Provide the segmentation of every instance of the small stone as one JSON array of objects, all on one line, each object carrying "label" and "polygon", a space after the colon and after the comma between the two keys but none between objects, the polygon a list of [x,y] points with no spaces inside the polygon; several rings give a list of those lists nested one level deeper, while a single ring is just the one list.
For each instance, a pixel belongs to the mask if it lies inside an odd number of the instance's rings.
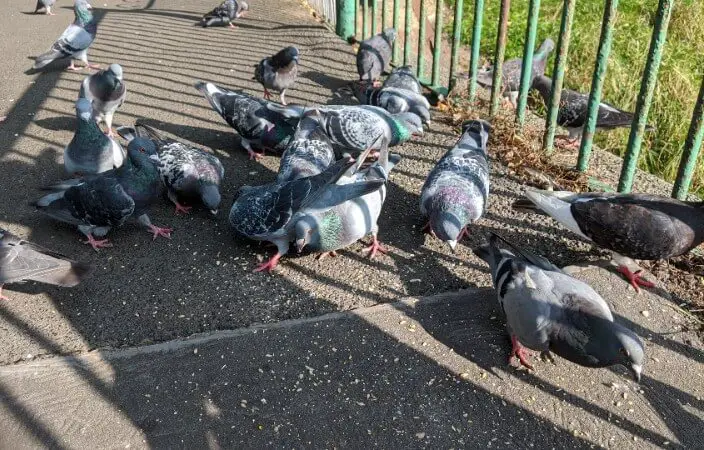
[{"label": "small stone", "polygon": [[416,433],[415,436],[419,439],[424,439],[426,434],[423,432],[418,432],[420,433]]},{"label": "small stone", "polygon": [[468,380],[470,378],[470,374],[465,372],[464,372],[460,374],[460,378],[464,380]]},{"label": "small stone", "polygon": [[193,351],[194,354],[198,354],[198,350],[196,347]]},{"label": "small stone", "polygon": [[625,399],[627,399],[628,398],[628,394],[625,392],[622,393],[622,398]]},{"label": "small stone", "polygon": [[617,401],[614,403],[616,407],[620,407],[622,404],[622,402],[621,401]]},{"label": "small stone", "polygon": [[647,318],[650,317],[651,312],[647,310],[643,310],[642,312],[641,310],[641,314],[645,317]]}]

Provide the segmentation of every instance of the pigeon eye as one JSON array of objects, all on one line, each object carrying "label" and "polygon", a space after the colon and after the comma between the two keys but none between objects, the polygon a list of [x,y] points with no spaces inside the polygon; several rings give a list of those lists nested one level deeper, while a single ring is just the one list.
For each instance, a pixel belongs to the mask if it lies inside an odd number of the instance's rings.
[{"label": "pigeon eye", "polygon": [[145,153],[146,152],[145,148],[141,147],[140,146],[139,150],[141,153]]}]

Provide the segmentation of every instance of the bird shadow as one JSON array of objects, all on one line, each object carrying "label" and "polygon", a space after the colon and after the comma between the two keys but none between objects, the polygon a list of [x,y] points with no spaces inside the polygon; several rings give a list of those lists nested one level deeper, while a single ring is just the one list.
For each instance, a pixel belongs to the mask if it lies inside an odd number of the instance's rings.
[{"label": "bird shadow", "polygon": [[72,131],[76,129],[76,119],[72,117],[66,116],[60,116],[56,117],[52,117],[44,119],[40,119],[33,122],[42,128],[54,131]]}]

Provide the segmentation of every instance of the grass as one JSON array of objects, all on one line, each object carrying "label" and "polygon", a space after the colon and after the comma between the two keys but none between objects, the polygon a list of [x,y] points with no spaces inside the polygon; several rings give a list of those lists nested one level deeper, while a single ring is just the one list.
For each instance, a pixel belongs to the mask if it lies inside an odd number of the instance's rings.
[{"label": "grass", "polygon": [[[700,0],[679,0],[675,4],[653,102],[648,120],[658,131],[646,134],[639,162],[641,168],[671,181],[676,176],[693,109],[704,72],[704,3]],[[620,0],[612,50],[603,92],[603,100],[627,110],[634,110],[650,42],[657,4],[657,0]],[[577,1],[565,82],[566,87],[583,92],[590,90],[604,7],[603,0]],[[506,58],[521,57],[528,10],[528,0],[512,3]],[[549,36],[557,43],[563,2],[559,0],[543,0],[541,4],[537,44]],[[486,0],[480,53],[489,60],[493,57],[499,14],[499,0]],[[597,133],[596,142],[602,148],[623,156],[627,142],[629,129]],[[463,42],[469,45],[473,20],[474,1],[465,0],[462,36]],[[700,158],[692,188],[700,196],[704,195],[704,158]],[[548,71],[552,71],[554,53]]]}]

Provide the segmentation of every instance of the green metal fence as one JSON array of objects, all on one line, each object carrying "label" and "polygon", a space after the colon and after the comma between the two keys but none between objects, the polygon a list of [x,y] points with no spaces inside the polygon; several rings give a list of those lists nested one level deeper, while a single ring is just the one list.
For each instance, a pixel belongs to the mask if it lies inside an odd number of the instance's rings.
[{"label": "green metal fence", "polygon": [[[392,16],[392,25],[400,34],[394,45],[393,64],[401,64],[401,44],[403,65],[414,65],[421,82],[435,91],[444,92],[455,87],[460,55],[461,24],[464,0],[455,0],[451,36],[443,33],[443,16],[445,12],[443,0],[309,0],[315,9],[314,3],[336,2],[335,7],[327,6],[325,11],[336,11],[334,23],[338,34],[344,38],[354,35],[359,41],[368,38],[388,26],[387,17]],[[659,0],[654,19],[653,33],[618,186],[619,192],[627,192],[631,190],[665,43],[674,0]],[[617,14],[619,0],[604,0],[604,14],[588,105],[587,119],[584,127],[576,169],[583,172],[588,170],[596,123]],[[552,90],[547,114],[543,148],[549,154],[553,148],[559,108],[576,0],[564,0],[553,73]],[[692,180],[704,136],[704,79],[695,107],[672,195],[681,199],[686,197]],[[523,63],[515,121],[520,131],[524,123],[531,73],[528,61],[532,61],[541,0],[529,0],[524,46]],[[501,94],[502,66],[504,60],[511,0],[502,0],[496,44],[493,60],[495,68],[490,100],[490,116],[494,116],[498,108]],[[469,79],[468,96],[471,101],[475,99],[484,6],[484,0],[474,0],[474,16],[469,63]],[[428,13],[432,7],[435,13],[433,41],[429,44],[427,34]],[[450,57],[445,79],[441,79],[444,49],[448,49]],[[432,48],[432,67],[429,78],[426,64],[430,44]]]}]

